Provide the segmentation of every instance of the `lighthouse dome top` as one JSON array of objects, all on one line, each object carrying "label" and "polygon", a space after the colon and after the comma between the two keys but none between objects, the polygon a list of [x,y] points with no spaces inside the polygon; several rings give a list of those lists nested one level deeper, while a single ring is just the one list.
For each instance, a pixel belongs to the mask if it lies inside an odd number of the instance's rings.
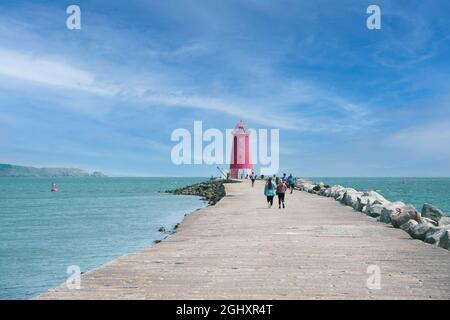
[{"label": "lighthouse dome top", "polygon": [[245,130],[245,122],[244,124],[243,120],[240,120],[236,125],[235,127],[236,129]]},{"label": "lighthouse dome top", "polygon": [[236,124],[235,128],[232,133],[235,136],[246,136],[250,135],[250,132],[246,130],[246,126],[244,122],[241,120]]}]

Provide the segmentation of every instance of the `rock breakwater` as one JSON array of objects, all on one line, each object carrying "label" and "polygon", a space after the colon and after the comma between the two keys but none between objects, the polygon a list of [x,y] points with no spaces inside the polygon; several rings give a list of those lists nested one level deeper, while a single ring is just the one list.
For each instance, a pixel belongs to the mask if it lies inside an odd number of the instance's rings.
[{"label": "rock breakwater", "polygon": [[203,200],[208,201],[208,205],[214,205],[223,198],[226,194],[224,186],[224,183],[238,183],[239,181],[232,180],[228,179],[222,179],[218,180],[211,180],[204,182],[180,188],[173,190],[168,190],[165,192],[180,195],[193,195],[202,197]]},{"label": "rock breakwater", "polygon": [[450,218],[439,209],[432,205],[425,203],[420,213],[414,206],[399,201],[391,202],[375,191],[370,191],[364,192],[338,185],[329,186],[322,183],[314,184],[307,180],[301,180],[297,184],[297,189],[314,194],[327,197],[331,197],[345,205],[351,207],[355,210],[377,219],[380,222],[390,224],[395,228],[399,228],[408,233],[411,237],[440,247],[449,250],[450,248]]}]

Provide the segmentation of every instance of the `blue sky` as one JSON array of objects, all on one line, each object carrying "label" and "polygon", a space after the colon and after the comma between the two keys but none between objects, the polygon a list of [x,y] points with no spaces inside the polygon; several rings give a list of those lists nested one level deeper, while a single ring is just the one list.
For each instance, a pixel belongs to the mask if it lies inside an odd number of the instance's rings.
[{"label": "blue sky", "polygon": [[[0,162],[39,166],[71,166],[123,176],[207,176],[218,173],[214,165],[174,166],[170,159],[170,151],[175,143],[170,141],[171,132],[177,128],[192,129],[194,120],[202,120],[205,128],[231,129],[241,117],[252,128],[280,128],[280,172],[291,172],[303,176],[450,176],[450,3],[446,0],[420,1],[343,0],[335,1],[263,1],[259,0],[129,1],[0,1]],[[382,12],[382,30],[371,31],[366,28],[366,8],[371,4],[380,5]],[[71,31],[66,28],[66,8],[71,4],[80,5],[82,13],[82,29]]]}]

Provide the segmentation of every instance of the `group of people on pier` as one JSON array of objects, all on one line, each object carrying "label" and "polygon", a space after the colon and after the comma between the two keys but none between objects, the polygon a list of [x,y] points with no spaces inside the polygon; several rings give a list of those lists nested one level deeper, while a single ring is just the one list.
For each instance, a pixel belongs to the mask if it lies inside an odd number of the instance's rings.
[{"label": "group of people on pier", "polygon": [[[295,179],[291,173],[288,177],[285,172],[281,178],[280,178],[275,175],[273,177],[269,177],[266,182],[264,188],[264,194],[266,197],[269,209],[273,206],[273,201],[276,194],[278,201],[279,209],[285,208],[285,195],[288,189],[292,195],[295,185]],[[249,179],[251,179],[252,187],[254,187],[254,183],[257,178],[253,171],[249,176]],[[264,179],[264,176],[261,176],[261,179]]]}]

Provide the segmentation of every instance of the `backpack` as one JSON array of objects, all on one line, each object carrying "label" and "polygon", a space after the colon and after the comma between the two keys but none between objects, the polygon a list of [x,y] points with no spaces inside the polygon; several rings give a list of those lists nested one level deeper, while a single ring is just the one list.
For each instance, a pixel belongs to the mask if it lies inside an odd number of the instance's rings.
[{"label": "backpack", "polygon": [[286,187],[284,183],[281,183],[277,185],[277,193],[284,193],[286,191]]}]

